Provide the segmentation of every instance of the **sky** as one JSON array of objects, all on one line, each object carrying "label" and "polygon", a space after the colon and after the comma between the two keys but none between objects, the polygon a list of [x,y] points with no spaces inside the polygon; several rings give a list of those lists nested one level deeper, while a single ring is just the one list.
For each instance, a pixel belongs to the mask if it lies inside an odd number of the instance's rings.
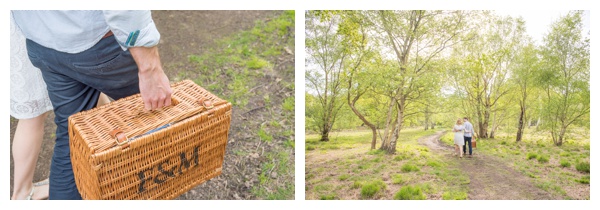
[{"label": "sky", "polygon": [[[515,17],[521,16],[526,22],[526,28],[528,33],[534,40],[538,45],[542,44],[544,35],[545,35],[549,32],[551,23],[557,21],[561,17],[566,15],[570,10],[495,10],[497,14],[504,16],[509,15]],[[590,10],[585,10],[583,17],[583,25],[584,29],[582,33],[583,36],[588,36],[588,32],[590,31]]]}]

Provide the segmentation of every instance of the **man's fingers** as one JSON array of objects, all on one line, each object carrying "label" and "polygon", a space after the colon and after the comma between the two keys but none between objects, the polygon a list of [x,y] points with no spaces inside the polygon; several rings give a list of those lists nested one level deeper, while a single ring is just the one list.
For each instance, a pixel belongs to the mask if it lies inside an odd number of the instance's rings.
[{"label": "man's fingers", "polygon": [[152,110],[154,110],[158,109],[158,100],[154,99],[154,101],[153,99],[151,103],[152,105]]},{"label": "man's fingers", "polygon": [[150,100],[143,100],[144,102],[144,109],[147,111],[152,110],[152,108]]},{"label": "man's fingers", "polygon": [[157,105],[156,109],[159,109],[163,107],[165,103],[164,104],[164,99],[160,98],[156,101],[158,102],[156,103]]},{"label": "man's fingers", "polygon": [[170,96],[166,98],[164,102],[164,106],[170,106],[171,104],[171,96],[169,95]]}]

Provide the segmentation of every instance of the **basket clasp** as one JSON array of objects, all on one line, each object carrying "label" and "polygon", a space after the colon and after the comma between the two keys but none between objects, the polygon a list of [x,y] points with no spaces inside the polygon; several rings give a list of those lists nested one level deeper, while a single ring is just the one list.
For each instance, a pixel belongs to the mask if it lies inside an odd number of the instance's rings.
[{"label": "basket clasp", "polygon": [[208,110],[212,109],[213,107],[214,109],[214,106],[211,100],[207,100],[201,99],[197,102],[199,103]]},{"label": "basket clasp", "polygon": [[116,129],[112,131],[111,130],[110,134],[114,139],[115,137],[115,142],[116,142],[118,146],[120,146],[124,149],[128,148],[129,146],[128,142],[129,143],[130,142],[128,138],[123,131],[124,130],[118,129]]}]

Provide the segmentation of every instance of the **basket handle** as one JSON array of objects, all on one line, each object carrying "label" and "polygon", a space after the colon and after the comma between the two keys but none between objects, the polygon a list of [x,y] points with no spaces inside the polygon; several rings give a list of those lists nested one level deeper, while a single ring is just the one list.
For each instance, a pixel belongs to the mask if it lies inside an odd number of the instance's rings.
[{"label": "basket handle", "polygon": [[[215,111],[212,109],[216,106],[221,105],[226,103],[226,101],[220,101],[215,104],[210,100],[206,100],[202,98],[196,102],[198,106],[191,109],[188,109],[184,112],[178,114],[171,118],[158,121],[136,129],[131,130],[127,135],[123,130],[118,128],[113,130],[108,134],[115,139],[116,145],[122,147],[120,148],[125,149],[129,147],[130,140],[127,136],[131,136],[133,137],[145,134],[150,131],[159,127],[164,126],[168,123],[175,123],[188,118],[195,115],[207,110],[211,114]],[[172,104],[176,105],[180,103],[172,97]]]}]

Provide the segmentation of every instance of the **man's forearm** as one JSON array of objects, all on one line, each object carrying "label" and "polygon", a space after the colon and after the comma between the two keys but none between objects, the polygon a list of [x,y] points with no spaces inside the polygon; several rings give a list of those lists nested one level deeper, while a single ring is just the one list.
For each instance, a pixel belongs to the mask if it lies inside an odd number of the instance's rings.
[{"label": "man's forearm", "polygon": [[139,70],[138,74],[139,78],[140,93],[144,102],[144,105],[147,110],[155,110],[171,104],[171,96],[172,92],[169,80],[163,70],[158,51],[158,49],[155,45],[154,47],[131,47],[129,50],[137,65]]}]

